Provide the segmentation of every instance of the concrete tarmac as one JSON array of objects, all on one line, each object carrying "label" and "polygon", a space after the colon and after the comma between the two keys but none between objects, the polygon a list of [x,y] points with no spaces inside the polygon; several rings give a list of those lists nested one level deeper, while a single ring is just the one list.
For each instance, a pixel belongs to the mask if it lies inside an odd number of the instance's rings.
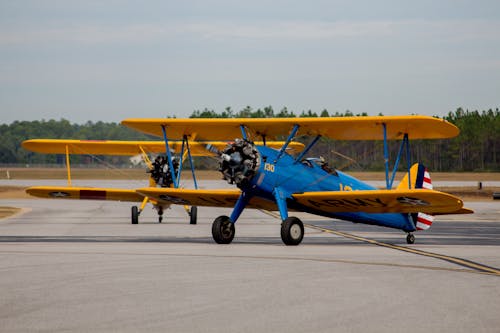
[{"label": "concrete tarmac", "polygon": [[[236,226],[236,237],[231,245],[216,245],[211,238],[211,224],[216,216],[230,214],[230,209],[198,208],[198,225],[189,225],[185,209],[176,206],[166,211],[164,223],[158,225],[155,211],[146,207],[138,225],[130,225],[130,203],[34,199],[30,200],[0,200],[0,206],[23,207],[24,213],[0,221],[0,332],[57,331],[135,332],[140,331],[176,332],[421,332],[498,332],[500,325],[500,276],[484,273],[443,260],[399,251],[307,228],[303,243],[296,247],[285,247],[280,240],[280,222],[269,214],[246,209]],[[493,267],[500,268],[500,203],[492,201],[487,203],[467,203],[467,207],[477,210],[475,215],[439,216],[430,231],[416,233],[416,245],[406,245],[404,234],[396,230],[331,220],[304,214],[297,214],[305,223],[342,231],[388,243],[461,258]]]}]

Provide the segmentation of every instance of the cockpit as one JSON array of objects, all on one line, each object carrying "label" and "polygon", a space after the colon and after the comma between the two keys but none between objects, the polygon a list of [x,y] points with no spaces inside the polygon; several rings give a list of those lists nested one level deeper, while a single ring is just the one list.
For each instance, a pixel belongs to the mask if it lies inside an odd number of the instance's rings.
[{"label": "cockpit", "polygon": [[319,168],[328,173],[334,175],[338,176],[337,171],[329,166],[325,159],[322,156],[318,158],[307,158],[302,160],[302,164],[311,168]]}]

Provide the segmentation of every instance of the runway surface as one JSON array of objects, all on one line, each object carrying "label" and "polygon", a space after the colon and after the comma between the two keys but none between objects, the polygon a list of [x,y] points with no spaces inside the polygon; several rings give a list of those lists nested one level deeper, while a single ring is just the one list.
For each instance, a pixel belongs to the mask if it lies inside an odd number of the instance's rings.
[{"label": "runway surface", "polygon": [[[22,214],[0,221],[0,332],[52,331],[76,331],[249,332],[330,332],[334,331],[393,332],[410,331],[497,332],[500,325],[500,276],[439,258],[401,251],[397,247],[453,257],[495,269],[500,268],[500,202],[466,203],[478,213],[464,216],[439,216],[430,231],[417,233],[416,245],[406,245],[404,234],[399,231],[326,219],[304,214],[297,214],[308,225],[303,243],[297,247],[285,247],[280,240],[280,221],[265,212],[246,210],[236,225],[236,237],[231,245],[217,245],[211,239],[211,223],[216,216],[230,213],[228,209],[198,208],[198,225],[190,225],[183,207],[175,207],[165,212],[164,223],[158,225],[155,211],[146,207],[138,225],[130,225],[130,204],[113,202],[34,200],[0,200],[0,206],[24,207]],[[343,237],[341,232],[394,246],[388,247],[354,238]]]}]

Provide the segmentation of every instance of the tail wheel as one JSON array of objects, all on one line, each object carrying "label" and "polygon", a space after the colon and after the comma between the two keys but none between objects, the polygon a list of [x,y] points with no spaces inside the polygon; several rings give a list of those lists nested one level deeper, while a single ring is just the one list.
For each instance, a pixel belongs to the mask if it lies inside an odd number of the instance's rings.
[{"label": "tail wheel", "polygon": [[212,235],[215,242],[219,244],[227,244],[231,243],[234,237],[235,233],[235,227],[228,216],[220,216],[214,220],[212,227]]},{"label": "tail wheel", "polygon": [[414,244],[415,242],[415,236],[412,234],[408,234],[406,238],[407,245],[408,244]]},{"label": "tail wheel", "polygon": [[194,225],[197,224],[197,208],[196,206],[192,206],[190,210],[189,217],[190,215],[190,224]]},{"label": "tail wheel", "polygon": [[131,211],[131,223],[134,224],[138,224],[139,211],[137,206],[132,206]]},{"label": "tail wheel", "polygon": [[295,217],[289,217],[284,220],[281,226],[281,236],[282,240],[285,245],[299,245],[303,239],[304,233],[304,228],[303,224],[301,220]]}]

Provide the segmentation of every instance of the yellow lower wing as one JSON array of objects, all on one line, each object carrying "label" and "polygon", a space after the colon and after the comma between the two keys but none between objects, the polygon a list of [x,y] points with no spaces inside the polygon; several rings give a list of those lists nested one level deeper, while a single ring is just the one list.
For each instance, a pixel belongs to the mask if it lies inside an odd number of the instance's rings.
[{"label": "yellow lower wing", "polygon": [[142,202],[145,197],[138,193],[135,190],[108,188],[99,188],[77,187],[64,187],[42,186],[37,186],[26,189],[26,192],[31,195],[36,197],[47,198],[94,200],[128,201],[129,202]]},{"label": "yellow lower wing", "polygon": [[[298,206],[291,204],[291,208],[309,210],[332,213],[349,212],[384,213],[413,213],[420,212],[442,214],[460,212],[465,213],[470,211],[462,208],[464,204],[460,199],[446,193],[430,190],[416,189],[418,190],[383,190],[328,192],[310,192],[292,195],[293,199]],[[211,206],[232,208],[241,194],[240,190],[223,189],[211,190],[194,190],[163,188],[144,188],[136,190],[143,195],[157,200],[161,202],[165,202],[195,206]],[[274,202],[254,196],[246,207],[270,210],[278,210]]]},{"label": "yellow lower wing", "polygon": [[442,214],[458,212],[472,211],[463,209],[463,203],[460,199],[449,194],[432,190],[416,189],[414,190],[376,190],[354,191],[324,192],[309,192],[292,195],[296,202],[305,207],[323,212],[335,213],[346,212],[385,213],[415,213],[420,212],[432,214]]},{"label": "yellow lower wing", "polygon": [[[185,189],[163,188],[142,188],[137,190],[140,194],[154,199],[160,202],[166,202],[175,204],[195,206],[201,206],[222,207],[233,208],[241,193],[241,191],[237,189],[227,189],[193,190]],[[277,210],[277,206],[274,202],[258,197],[253,197],[246,207],[251,208],[270,210]]]},{"label": "yellow lower wing", "polygon": [[[414,190],[384,190],[350,191],[310,192],[292,195],[293,199],[298,206],[292,204],[293,208],[301,210],[301,206],[306,210],[312,210],[318,212],[339,213],[348,212],[383,213],[412,213],[421,212],[438,215],[443,214],[466,214],[474,212],[463,207],[463,202],[458,198],[446,193],[432,190],[418,189]],[[239,189],[220,189],[198,190],[147,187],[134,190],[105,188],[64,187],[38,186],[29,188],[25,191],[32,196],[45,198],[80,199],[142,202],[145,196],[161,203],[196,206],[207,206],[233,208],[241,193]],[[258,197],[253,197],[246,207],[269,210],[278,210],[274,202]]]}]

